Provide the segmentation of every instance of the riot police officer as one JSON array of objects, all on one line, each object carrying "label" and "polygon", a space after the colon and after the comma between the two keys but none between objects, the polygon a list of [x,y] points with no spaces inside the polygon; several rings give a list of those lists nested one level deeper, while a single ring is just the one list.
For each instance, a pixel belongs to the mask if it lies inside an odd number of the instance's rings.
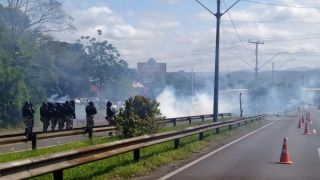
[{"label": "riot police officer", "polygon": [[49,121],[51,125],[51,129],[53,132],[57,123],[56,121],[55,114],[56,110],[54,104],[50,102],[49,104],[48,102],[48,115]]},{"label": "riot police officer", "polygon": [[86,133],[89,133],[89,138],[92,138],[92,135],[94,123],[94,115],[97,114],[97,111],[95,107],[93,102],[91,101],[90,100],[88,107],[87,105],[85,110],[86,112],[86,119],[87,123],[86,128]]},{"label": "riot police officer", "polygon": [[112,106],[112,104],[109,100],[106,105],[107,106],[106,113],[106,118],[109,123],[109,125],[113,125],[115,124],[113,118],[113,117],[115,114],[115,110],[111,108]]},{"label": "riot police officer", "polygon": [[43,102],[41,107],[40,108],[40,120],[43,124],[43,132],[47,132],[47,130],[50,124],[49,120],[48,105],[44,102]]},{"label": "riot police officer", "polygon": [[72,129],[73,121],[74,110],[71,103],[68,101],[67,100],[63,107],[64,114],[64,118],[66,123],[66,128],[67,130],[71,130]]},{"label": "riot police officer", "polygon": [[63,108],[63,104],[57,103],[56,104],[56,113],[55,111],[56,120],[58,124],[58,130],[63,130],[65,122],[64,116],[65,116],[64,110]]},{"label": "riot police officer", "polygon": [[26,100],[23,107],[22,106],[22,110],[25,126],[25,132],[27,139],[30,139],[32,133],[34,121],[34,110],[33,106],[31,102],[29,104]]}]

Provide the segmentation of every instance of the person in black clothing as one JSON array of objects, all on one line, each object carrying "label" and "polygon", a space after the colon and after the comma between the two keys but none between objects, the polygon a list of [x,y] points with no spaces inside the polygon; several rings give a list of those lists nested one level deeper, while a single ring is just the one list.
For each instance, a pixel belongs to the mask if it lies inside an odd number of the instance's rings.
[{"label": "person in black clothing", "polygon": [[63,107],[64,114],[64,118],[66,123],[66,128],[67,130],[71,130],[72,129],[73,121],[74,110],[71,103],[68,102],[70,101],[66,101],[66,102]]},{"label": "person in black clothing", "polygon": [[50,102],[49,104],[48,102],[48,115],[49,121],[51,125],[51,130],[53,131],[55,128],[56,124],[57,124],[55,115],[56,113],[56,109],[54,104]]},{"label": "person in black clothing", "polygon": [[76,119],[75,106],[75,101],[73,100],[71,100],[70,103],[73,109],[73,119]]},{"label": "person in black clothing", "polygon": [[28,140],[31,136],[33,128],[34,120],[34,110],[33,106],[31,102],[29,104],[26,100],[23,107],[22,106],[22,111],[25,124],[25,133]]},{"label": "person in black clothing", "polygon": [[48,105],[44,102],[43,102],[41,107],[40,108],[40,120],[43,124],[43,132],[47,132],[47,130],[50,124],[49,120]]},{"label": "person in black clothing", "polygon": [[89,138],[93,137],[92,136],[92,134],[94,123],[94,115],[97,114],[97,111],[95,107],[93,102],[91,101],[90,100],[88,107],[87,105],[85,109],[86,113],[86,119],[87,123],[86,128],[86,133],[89,133]]},{"label": "person in black clothing", "polygon": [[63,130],[65,122],[65,118],[64,120],[65,115],[64,108],[63,109],[63,104],[59,103],[56,103],[56,110],[55,114],[56,120],[58,124],[58,130]]},{"label": "person in black clothing", "polygon": [[111,108],[112,104],[109,100],[106,105],[107,106],[106,113],[106,118],[109,123],[109,125],[114,125],[114,121],[113,118],[115,114],[115,110],[114,110]]}]

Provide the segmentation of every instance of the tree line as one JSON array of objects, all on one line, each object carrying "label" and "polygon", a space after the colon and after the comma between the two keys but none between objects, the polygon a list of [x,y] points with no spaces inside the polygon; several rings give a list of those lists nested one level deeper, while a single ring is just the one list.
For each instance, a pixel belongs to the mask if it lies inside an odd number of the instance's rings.
[{"label": "tree line", "polygon": [[[93,85],[103,90],[101,96],[107,97],[111,97],[115,100],[123,99],[130,96],[132,92],[131,86],[131,82],[134,77],[134,70],[129,68],[127,62],[122,59],[116,47],[106,40],[99,41],[94,37],[86,36],[82,36],[75,42],[63,42],[54,39],[48,32],[56,32],[70,30],[74,30],[72,23],[72,17],[68,16],[63,10],[60,3],[55,0],[41,0],[37,1],[17,0],[9,0],[5,1],[0,1],[0,100],[0,127],[19,124],[21,121],[21,108],[24,101],[31,101],[35,104],[39,104],[53,94],[68,95],[72,98],[79,97],[89,97],[93,95],[89,88]],[[97,35],[102,34],[99,30]]]}]

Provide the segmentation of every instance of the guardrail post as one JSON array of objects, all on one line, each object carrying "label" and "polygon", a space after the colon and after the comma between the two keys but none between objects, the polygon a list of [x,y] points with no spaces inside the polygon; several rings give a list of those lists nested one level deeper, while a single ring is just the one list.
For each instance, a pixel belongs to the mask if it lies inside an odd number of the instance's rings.
[{"label": "guardrail post", "polygon": [[109,136],[113,136],[113,132],[111,130],[109,133]]},{"label": "guardrail post", "polygon": [[229,125],[229,130],[233,129],[232,128],[232,125]]},{"label": "guardrail post", "polygon": [[178,149],[180,144],[180,139],[175,139],[174,142],[174,149]]},{"label": "guardrail post", "polygon": [[32,146],[32,150],[36,150],[37,148],[37,134],[36,133],[32,133],[31,136]]},{"label": "guardrail post", "polygon": [[203,123],[204,121],[204,116],[201,116],[201,119]]},{"label": "guardrail post", "polygon": [[240,121],[237,125],[239,128],[241,125]]},{"label": "guardrail post", "polygon": [[137,162],[140,160],[140,149],[137,149],[133,151],[134,157],[134,161]]},{"label": "guardrail post", "polygon": [[191,117],[188,117],[189,124],[191,124]]},{"label": "guardrail post", "polygon": [[176,119],[173,119],[173,126],[176,127]]},{"label": "guardrail post", "polygon": [[63,180],[63,170],[57,170],[59,171],[55,171],[53,172],[54,180]]},{"label": "guardrail post", "polygon": [[88,134],[89,140],[92,140],[93,132],[93,128],[89,128],[88,130]]},{"label": "guardrail post", "polygon": [[199,140],[201,140],[201,142],[204,138],[204,132],[200,132],[199,135]]},{"label": "guardrail post", "polygon": [[220,133],[220,129],[218,128],[216,128],[216,134],[219,134]]},{"label": "guardrail post", "polygon": [[247,125],[248,121],[247,123],[247,119],[245,122],[245,125]]}]

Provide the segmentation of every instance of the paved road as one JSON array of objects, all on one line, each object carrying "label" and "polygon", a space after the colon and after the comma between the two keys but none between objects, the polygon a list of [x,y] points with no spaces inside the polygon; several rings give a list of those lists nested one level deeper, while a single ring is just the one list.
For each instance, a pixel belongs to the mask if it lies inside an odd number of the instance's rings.
[{"label": "paved road", "polygon": [[[180,168],[180,172],[175,171],[171,173],[172,177],[164,177],[172,180],[177,179],[189,180],[193,179],[236,180],[272,180],[276,179],[287,180],[320,180],[320,161],[318,149],[320,146],[320,135],[316,133],[311,135],[303,135],[303,130],[297,128],[298,121],[297,112],[292,112],[289,116],[283,117],[261,130],[239,141],[196,163],[185,169]],[[278,164],[284,136],[288,138],[289,151],[293,161],[293,165],[288,165]],[[318,132],[320,132],[320,111],[311,109],[311,118],[313,122],[311,126],[311,130],[315,129]]]}]

